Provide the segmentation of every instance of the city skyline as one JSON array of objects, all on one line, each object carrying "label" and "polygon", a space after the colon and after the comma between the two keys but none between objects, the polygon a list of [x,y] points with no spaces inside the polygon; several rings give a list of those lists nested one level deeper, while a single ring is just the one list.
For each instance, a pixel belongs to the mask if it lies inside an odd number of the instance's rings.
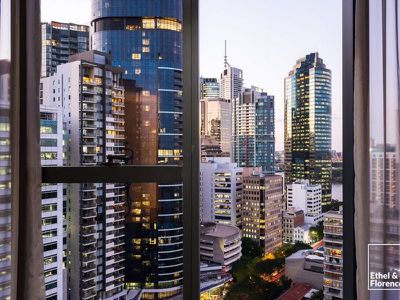
[{"label": "city skyline", "polygon": [[[227,40],[227,54],[229,63],[233,66],[243,70],[244,86],[249,87],[253,85],[263,88],[268,94],[275,96],[275,145],[276,151],[282,151],[284,147],[284,79],[297,60],[312,52],[318,52],[332,72],[332,149],[342,151],[342,47],[342,29],[341,3],[336,0],[307,0],[299,2],[294,0],[288,0],[276,2],[269,0],[253,0],[251,10],[243,10],[241,0],[221,0],[217,1],[199,0],[200,26],[199,42],[200,62],[200,71],[199,76],[219,78],[224,66],[224,40]],[[67,7],[64,0],[42,0],[42,21],[76,22],[82,24],[90,25],[90,0],[70,0]],[[252,20],[252,28],[243,23],[236,20]],[[229,6],[229,12],[222,16],[213,12],[224,11]],[[304,18],[311,10],[313,18]],[[305,31],[299,32],[293,29],[301,27]],[[250,30],[257,27],[267,30]],[[81,10],[77,11],[72,8],[79,6]],[[254,57],[261,58],[254,63]],[[302,26],[293,27],[297,23]],[[202,58],[207,57],[207,62]],[[311,26],[315,24],[320,26]]]}]

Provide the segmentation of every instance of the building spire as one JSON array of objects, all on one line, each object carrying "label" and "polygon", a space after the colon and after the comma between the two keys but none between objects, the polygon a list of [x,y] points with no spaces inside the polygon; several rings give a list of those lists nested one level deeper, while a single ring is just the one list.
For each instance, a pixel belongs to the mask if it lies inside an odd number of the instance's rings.
[{"label": "building spire", "polygon": [[225,39],[225,47],[224,62],[224,67],[226,68],[229,64],[227,60],[227,42]]}]

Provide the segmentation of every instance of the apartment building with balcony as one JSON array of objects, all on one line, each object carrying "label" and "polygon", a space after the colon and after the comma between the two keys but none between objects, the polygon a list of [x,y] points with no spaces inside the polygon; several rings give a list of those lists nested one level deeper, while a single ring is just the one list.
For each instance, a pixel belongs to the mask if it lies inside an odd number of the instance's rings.
[{"label": "apartment building with balcony", "polygon": [[341,210],[337,211],[330,211],[324,214],[324,258],[324,299],[331,300],[343,299],[343,214]]},{"label": "apartment building with balcony", "polygon": [[[82,166],[91,166],[105,164],[107,155],[124,155],[125,141],[125,118],[124,89],[120,84],[122,69],[111,66],[111,55],[96,51],[89,51],[71,56],[68,63],[58,66],[55,75],[42,79],[42,102],[48,105],[62,108],[63,114],[65,165]],[[124,184],[114,183],[85,183],[81,184],[69,184],[67,188],[67,244],[68,296],[72,299],[118,299],[127,295],[123,288],[125,250],[125,206],[126,188]]]},{"label": "apartment building with balcony", "polygon": [[[63,200],[63,183],[49,184],[42,185],[42,231],[44,254],[44,269],[45,291],[46,300],[50,300],[63,299],[65,290],[64,281],[65,271],[63,265],[63,260],[64,254],[63,249],[64,245],[63,240],[64,235]],[[41,161],[41,166],[63,166],[63,132],[62,113],[61,108],[40,105],[40,139]]]},{"label": "apartment building with balcony", "polygon": [[1,241],[0,248],[0,298],[7,299],[11,294],[11,208],[11,157],[9,153],[11,148],[10,143],[10,65],[10,61],[6,59],[0,59],[0,109],[2,113],[0,116],[0,196],[0,237]]}]

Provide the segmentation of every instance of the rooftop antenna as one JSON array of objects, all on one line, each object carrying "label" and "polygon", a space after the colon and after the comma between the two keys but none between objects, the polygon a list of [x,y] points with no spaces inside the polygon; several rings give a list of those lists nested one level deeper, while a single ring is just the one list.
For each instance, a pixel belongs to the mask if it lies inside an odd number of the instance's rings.
[{"label": "rooftop antenna", "polygon": [[224,64],[225,69],[228,65],[229,67],[229,64],[227,60],[227,42],[225,39],[225,48],[224,63]]}]

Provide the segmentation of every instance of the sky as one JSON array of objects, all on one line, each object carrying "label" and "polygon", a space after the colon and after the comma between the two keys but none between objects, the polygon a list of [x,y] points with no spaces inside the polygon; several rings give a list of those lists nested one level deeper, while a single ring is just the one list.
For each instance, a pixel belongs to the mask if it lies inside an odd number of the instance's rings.
[{"label": "sky", "polygon": [[[342,82],[342,37],[341,0],[251,0],[244,2],[240,0],[199,0],[200,6],[200,75],[207,77],[218,77],[223,69],[224,40],[227,40],[227,50],[228,60],[230,64],[243,70],[245,87],[253,85],[263,88],[267,93],[275,96],[275,110],[276,150],[283,150],[283,135],[284,79],[295,64],[296,60],[311,52],[318,52],[328,68],[332,70],[332,139],[332,148],[341,152],[342,146]],[[55,21],[89,24],[90,20],[90,0],[42,0],[42,21]]]}]

